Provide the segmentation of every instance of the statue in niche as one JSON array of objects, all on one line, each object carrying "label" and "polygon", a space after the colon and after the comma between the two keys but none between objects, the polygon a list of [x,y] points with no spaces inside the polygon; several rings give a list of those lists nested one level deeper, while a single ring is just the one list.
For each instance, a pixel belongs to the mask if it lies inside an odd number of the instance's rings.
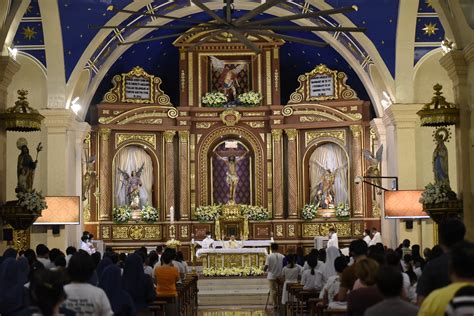
[{"label": "statue in niche", "polygon": [[89,191],[92,186],[96,181],[97,177],[97,173],[94,169],[94,165],[96,161],[96,157],[95,155],[90,157],[85,161],[86,167],[86,172],[84,173],[82,187],[82,199],[83,201],[87,200],[88,196],[87,195]]},{"label": "statue in niche", "polygon": [[237,97],[237,87],[239,87],[238,74],[245,68],[246,64],[244,63],[239,64],[233,68],[228,64],[221,60],[213,56],[210,56],[211,64],[214,71],[220,73],[218,81],[219,85],[219,90],[226,95],[229,102],[234,101]]},{"label": "statue in niche", "polygon": [[126,172],[118,168],[118,170],[123,177],[122,184],[126,189],[127,196],[126,203],[133,209],[138,209],[141,207],[140,202],[140,189],[142,185],[142,182],[140,178],[142,172],[144,168],[144,162],[138,170],[132,171],[130,175]]},{"label": "statue in niche", "polygon": [[23,192],[29,192],[33,189],[34,177],[38,161],[38,156],[39,152],[43,149],[41,142],[37,145],[36,151],[37,151],[35,160],[33,160],[29,152],[27,140],[24,138],[19,138],[16,143],[17,147],[21,152],[18,157],[17,168],[17,186],[15,190],[16,193]]},{"label": "statue in niche", "polygon": [[[378,178],[370,179],[372,180],[370,181],[376,185],[381,186],[381,180],[380,163],[382,159],[383,149],[383,145],[381,145],[374,156],[370,151],[365,149],[364,152],[364,156],[367,161],[369,165],[364,174],[364,176],[369,177],[380,177]],[[377,194],[381,195],[382,191],[380,188],[379,188],[377,188]]]},{"label": "statue in niche", "polygon": [[229,204],[235,204],[235,198],[236,190],[239,179],[237,172],[237,162],[245,158],[248,152],[247,152],[240,156],[235,156],[223,157],[219,155],[219,154],[215,152],[216,157],[221,160],[225,162],[226,166],[227,166],[226,181],[229,187]]},{"label": "statue in niche", "polygon": [[335,208],[335,200],[336,196],[335,195],[334,184],[336,177],[341,169],[345,168],[345,165],[342,166],[334,170],[328,169],[330,168],[325,168],[321,165],[319,167],[324,168],[324,172],[319,183],[317,185],[317,189],[315,197],[315,204],[324,209]]},{"label": "statue in niche", "polygon": [[449,131],[444,128],[439,128],[434,134],[434,138],[437,145],[433,153],[433,170],[434,174],[435,184],[442,185],[450,186],[449,180],[448,159],[448,150],[445,144],[449,137]]}]

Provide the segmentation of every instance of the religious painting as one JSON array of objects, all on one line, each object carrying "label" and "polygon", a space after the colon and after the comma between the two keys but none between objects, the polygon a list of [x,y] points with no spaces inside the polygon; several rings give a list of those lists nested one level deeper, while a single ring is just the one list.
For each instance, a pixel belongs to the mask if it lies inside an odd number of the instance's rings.
[{"label": "religious painting", "polygon": [[236,101],[238,95],[251,90],[251,78],[250,74],[251,70],[251,59],[239,59],[239,60],[227,58],[223,59],[212,56],[209,56],[209,63],[210,67],[209,76],[209,91],[219,91],[225,94],[229,103]]},{"label": "religious painting", "polygon": [[211,168],[212,166],[211,180],[213,189],[212,194],[213,203],[218,204],[227,204],[231,203],[242,204],[251,204],[251,178],[252,174],[251,161],[251,153],[240,141],[232,139],[224,141],[216,146],[212,152],[211,157]]},{"label": "religious painting", "polygon": [[[335,143],[328,142],[318,146],[312,154],[309,161],[309,172],[311,187],[311,202],[318,205],[321,210],[335,210],[339,203],[349,203],[348,178],[348,160],[347,155],[344,149]],[[330,212],[328,212],[328,215],[334,215]],[[320,214],[324,216],[324,211]]]}]

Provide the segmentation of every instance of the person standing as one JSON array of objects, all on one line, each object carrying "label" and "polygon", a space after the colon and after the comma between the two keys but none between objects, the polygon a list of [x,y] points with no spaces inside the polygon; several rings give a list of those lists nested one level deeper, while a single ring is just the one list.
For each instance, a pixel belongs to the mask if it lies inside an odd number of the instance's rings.
[{"label": "person standing", "polygon": [[336,232],[334,228],[330,228],[329,231],[329,239],[327,244],[327,248],[332,247],[339,248],[338,243],[338,237]]},{"label": "person standing", "polygon": [[202,248],[205,249],[214,248],[214,240],[211,235],[211,232],[209,231],[206,232],[206,237],[201,243]]},{"label": "person standing", "polygon": [[278,278],[282,275],[283,263],[284,256],[277,251],[279,247],[277,243],[271,243],[271,249],[272,253],[267,256],[264,268],[264,271],[267,272],[267,280],[269,281],[270,293],[270,297],[271,297],[274,309],[278,309]]},{"label": "person standing", "polygon": [[371,234],[369,229],[365,229],[363,236],[364,236],[363,239],[367,244],[368,245],[369,245],[371,241],[371,237],[370,236]]},{"label": "person standing", "polygon": [[372,238],[369,244],[369,246],[375,245],[379,243],[382,243],[381,235],[375,227],[373,227],[372,230]]}]

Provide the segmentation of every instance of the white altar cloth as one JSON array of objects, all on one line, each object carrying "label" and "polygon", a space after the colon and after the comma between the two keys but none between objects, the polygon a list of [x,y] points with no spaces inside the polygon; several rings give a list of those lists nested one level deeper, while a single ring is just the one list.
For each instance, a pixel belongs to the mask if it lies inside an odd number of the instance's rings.
[{"label": "white altar cloth", "polygon": [[213,254],[261,254],[266,256],[268,254],[266,248],[221,248],[215,249],[212,248],[208,249],[201,249],[197,250],[196,255],[197,259],[204,255]]},{"label": "white altar cloth", "polygon": [[[246,240],[244,241],[239,241],[239,242],[242,246],[243,247],[270,247],[270,246],[272,242],[271,240]],[[213,246],[214,248],[219,247],[225,248],[224,247],[224,242],[226,241],[214,241]],[[196,241],[194,242],[200,246],[202,246],[202,241]]]}]

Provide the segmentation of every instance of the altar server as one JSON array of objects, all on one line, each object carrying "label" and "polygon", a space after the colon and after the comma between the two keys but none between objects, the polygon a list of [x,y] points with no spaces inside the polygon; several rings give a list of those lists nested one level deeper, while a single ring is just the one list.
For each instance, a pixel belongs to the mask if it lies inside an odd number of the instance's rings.
[{"label": "altar server", "polygon": [[382,241],[380,231],[379,233],[375,227],[373,228],[372,229],[372,238],[369,244],[369,246],[376,245],[378,243],[382,243]]},{"label": "altar server", "polygon": [[338,243],[338,239],[337,234],[334,228],[330,228],[329,231],[329,239],[327,244],[327,248],[332,247],[339,248]]},{"label": "altar server", "polygon": [[214,247],[214,239],[212,239],[211,234],[212,233],[208,231],[207,233],[206,231],[206,238],[202,241],[201,245],[203,249],[215,248]]}]

